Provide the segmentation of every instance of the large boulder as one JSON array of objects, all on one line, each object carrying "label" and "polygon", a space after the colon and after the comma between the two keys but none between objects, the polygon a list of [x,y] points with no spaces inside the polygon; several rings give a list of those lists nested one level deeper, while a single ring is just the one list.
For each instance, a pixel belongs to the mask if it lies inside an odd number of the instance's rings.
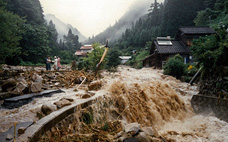
[{"label": "large boulder", "polygon": [[54,103],[57,107],[59,109],[69,105],[71,105],[71,103],[68,99],[64,98],[63,98],[58,101]]},{"label": "large boulder", "polygon": [[9,78],[11,79],[7,79],[6,82],[5,80],[1,87],[3,92],[7,92],[10,88],[14,88],[17,84],[16,80],[13,78]]},{"label": "large boulder", "polygon": [[31,86],[30,84],[30,89],[29,89],[31,93],[41,92],[42,90],[42,83],[38,82],[32,82]]},{"label": "large boulder", "polygon": [[46,115],[50,114],[52,112],[57,110],[57,109],[56,105],[52,104],[43,104],[41,108],[41,111]]},{"label": "large boulder", "polygon": [[26,94],[28,90],[28,84],[22,83],[24,82],[19,82],[18,84],[17,82],[16,88],[10,93],[13,94],[17,95]]},{"label": "large boulder", "polygon": [[32,79],[35,83],[36,82],[42,83],[43,78],[37,74],[35,72],[32,77]]},{"label": "large boulder", "polygon": [[95,93],[90,92],[86,92],[88,93],[82,94],[79,96],[83,99],[87,99],[95,95]]}]

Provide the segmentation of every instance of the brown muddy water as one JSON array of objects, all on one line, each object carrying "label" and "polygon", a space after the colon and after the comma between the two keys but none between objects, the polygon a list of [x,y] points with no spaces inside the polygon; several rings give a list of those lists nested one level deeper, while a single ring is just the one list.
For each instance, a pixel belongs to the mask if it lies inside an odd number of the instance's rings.
[{"label": "brown muddy water", "polygon": [[[112,73],[108,72],[103,72],[102,74],[103,78],[101,80],[103,84],[101,90],[97,91],[95,96],[105,96],[105,103],[107,103],[107,112],[116,112],[116,119],[121,119],[128,123],[135,122],[145,126],[150,126],[156,129],[161,136],[165,137],[168,141],[185,142],[209,142],[207,141],[216,142],[224,142],[228,141],[228,123],[220,120],[215,117],[198,115],[194,114],[190,104],[190,100],[193,95],[198,93],[198,86],[191,86],[186,83],[181,82],[170,76],[163,75],[161,70],[158,70],[150,68],[145,68],[138,70],[124,66],[120,66],[117,72]],[[44,103],[52,103],[64,97],[68,97],[72,98],[76,101],[80,101],[80,94],[84,93],[84,90],[79,90],[79,92],[74,92],[73,89],[64,89],[65,93],[55,94],[50,97],[36,99],[30,103],[19,108],[10,110],[6,109],[0,109],[0,132],[6,131],[14,122],[37,121],[36,113]],[[101,108],[97,107],[97,114],[94,112],[94,118],[98,117]]]}]

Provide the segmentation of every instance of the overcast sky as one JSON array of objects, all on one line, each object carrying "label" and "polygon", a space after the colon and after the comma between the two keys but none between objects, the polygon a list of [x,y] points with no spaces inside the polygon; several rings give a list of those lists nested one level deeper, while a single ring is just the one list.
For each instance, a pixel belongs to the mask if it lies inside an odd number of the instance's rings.
[{"label": "overcast sky", "polygon": [[72,26],[76,28],[84,35],[88,37],[94,35],[96,35],[105,30],[109,25],[113,25],[120,17],[124,15],[124,14],[134,2],[147,1],[152,3],[155,0],[40,0],[42,6],[44,11],[44,14],[52,14],[54,15],[65,23],[71,24]]}]

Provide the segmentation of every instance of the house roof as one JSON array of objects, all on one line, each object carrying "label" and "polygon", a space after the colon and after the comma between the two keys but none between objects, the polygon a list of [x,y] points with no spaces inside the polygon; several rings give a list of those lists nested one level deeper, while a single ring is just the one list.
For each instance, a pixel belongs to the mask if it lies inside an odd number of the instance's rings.
[{"label": "house roof", "polygon": [[179,28],[180,31],[185,34],[213,34],[216,32],[214,30],[209,27],[183,27]]},{"label": "house roof", "polygon": [[154,41],[155,47],[156,45],[155,49],[156,48],[155,50],[157,50],[157,53],[162,54],[189,54],[190,52],[189,48],[181,41],[173,40],[171,40],[172,44],[173,45],[159,45],[157,41]]},{"label": "house roof", "polygon": [[92,49],[92,45],[85,45],[80,48],[82,50],[91,50]]}]

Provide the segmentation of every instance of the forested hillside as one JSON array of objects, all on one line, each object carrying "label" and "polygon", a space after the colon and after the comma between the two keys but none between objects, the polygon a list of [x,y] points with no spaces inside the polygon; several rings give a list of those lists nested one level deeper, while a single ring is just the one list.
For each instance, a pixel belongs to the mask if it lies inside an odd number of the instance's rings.
[{"label": "forested hillside", "polygon": [[147,41],[150,41],[158,36],[169,36],[174,37],[177,31],[180,26],[194,26],[194,20],[197,15],[197,12],[206,8],[207,7],[213,6],[214,0],[184,0],[186,1],[178,0],[165,0],[164,3],[159,3],[155,0],[151,5],[149,9],[149,5],[148,7],[149,11],[147,15],[145,15],[137,20],[131,28],[125,30],[125,31],[120,39],[115,43],[117,47],[122,48],[128,48],[132,49],[133,48],[137,49],[141,48],[145,46]]},{"label": "forested hillside", "polygon": [[45,63],[45,59],[47,56],[60,55],[65,57],[65,60],[70,61],[73,57],[72,52],[79,48],[80,44],[78,40],[78,36],[73,34],[71,30],[68,31],[68,35],[64,36],[64,40],[59,43],[57,41],[57,37],[58,35],[55,26],[51,20],[47,25],[44,18],[43,11],[41,6],[39,0],[0,0],[0,36],[0,62],[14,65],[23,64],[28,64]]}]

